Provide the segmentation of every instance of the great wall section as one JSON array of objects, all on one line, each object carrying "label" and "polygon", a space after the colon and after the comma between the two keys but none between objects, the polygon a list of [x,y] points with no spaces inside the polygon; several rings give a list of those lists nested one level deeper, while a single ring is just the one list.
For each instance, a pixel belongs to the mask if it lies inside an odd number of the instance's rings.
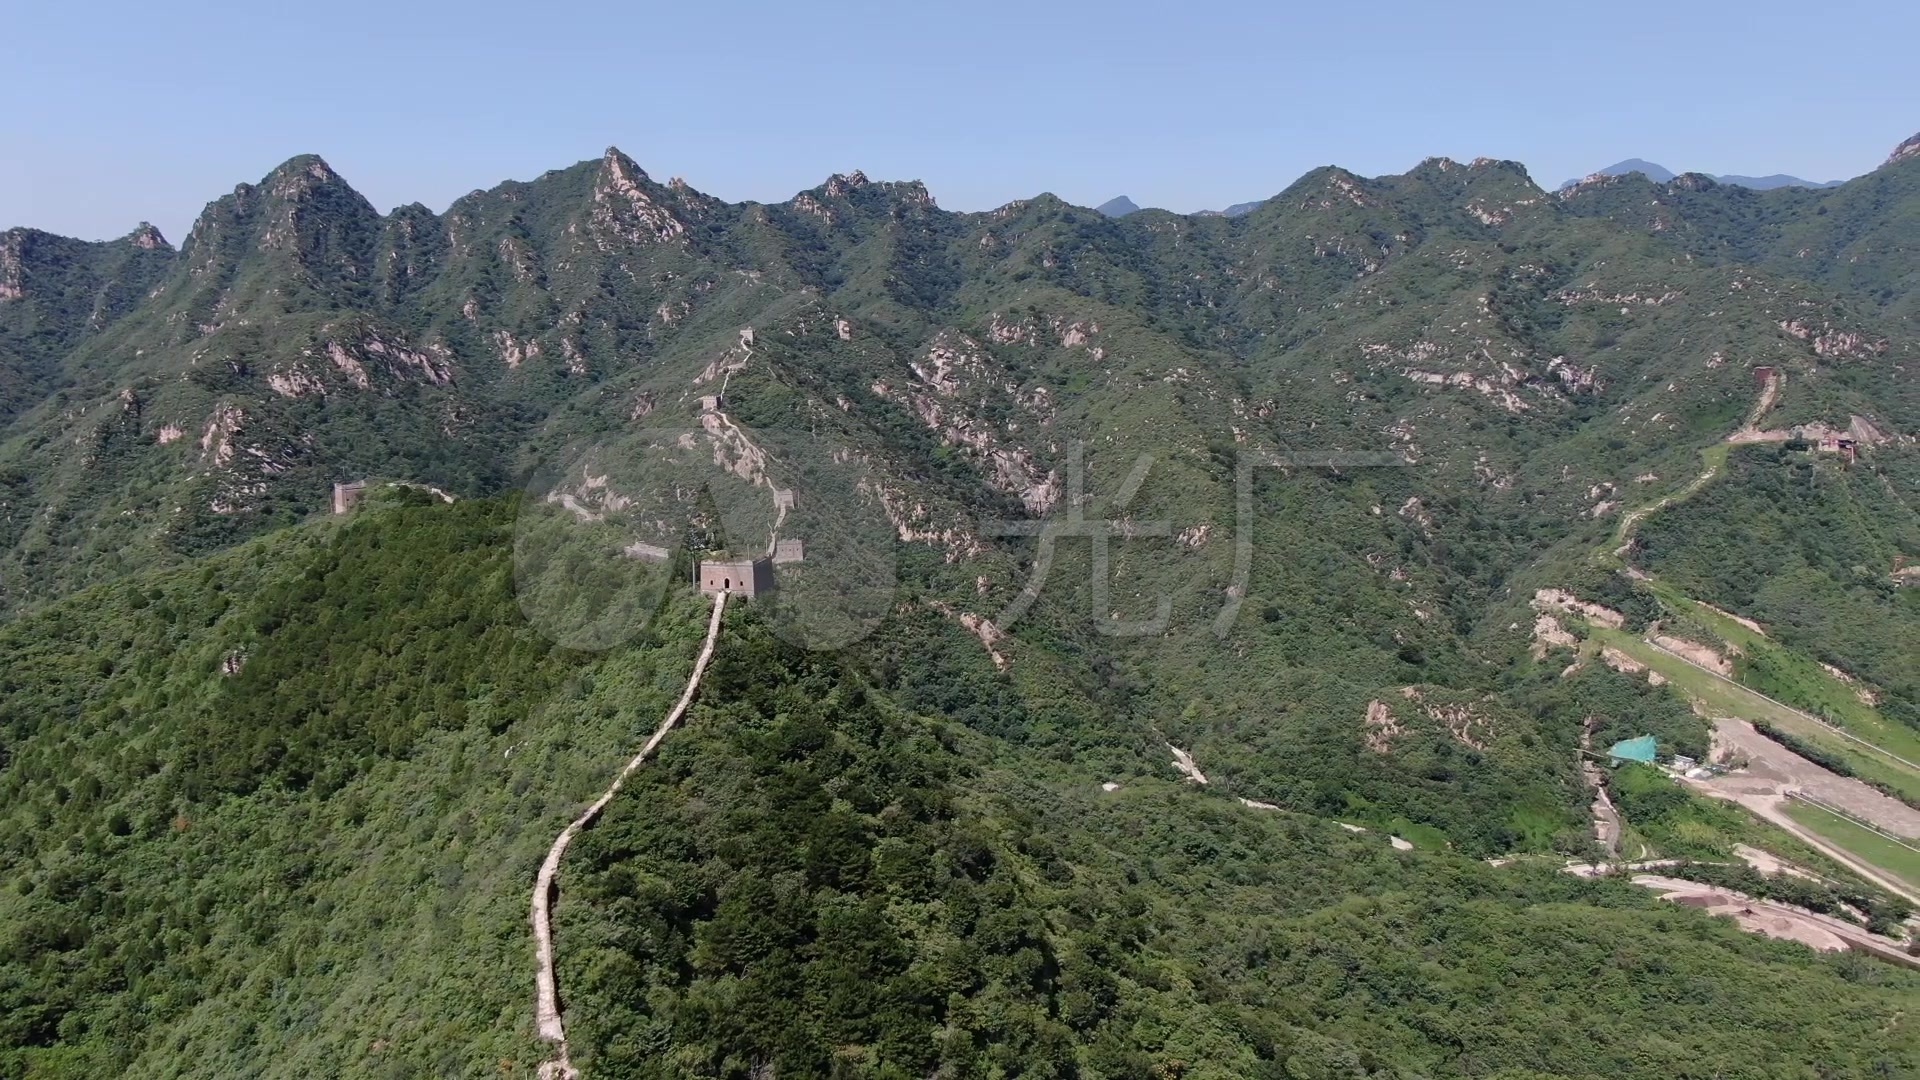
[{"label": "great wall section", "polygon": [[554,1056],[538,1068],[539,1080],[574,1080],[580,1075],[570,1061],[559,1000],[551,926],[551,910],[556,894],[555,883],[562,859],[573,838],[605,809],[631,774],[648,759],[690,706],[715,648],[722,625],[728,592],[714,593],[712,612],[704,644],[696,659],[683,694],[639,751],[630,759],[601,796],[558,834],[537,874],[531,902],[531,919],[536,945],[536,1029],[541,1039],[555,1044]]}]

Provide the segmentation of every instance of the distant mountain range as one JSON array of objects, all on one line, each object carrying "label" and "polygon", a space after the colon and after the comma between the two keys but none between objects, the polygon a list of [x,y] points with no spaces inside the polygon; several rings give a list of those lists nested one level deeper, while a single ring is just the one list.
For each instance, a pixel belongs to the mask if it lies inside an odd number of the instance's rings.
[{"label": "distant mountain range", "polygon": [[[1841,180],[1818,182],[1780,173],[1757,177],[1731,174],[1724,175],[1704,174],[1721,183],[1761,190],[1767,190],[1785,187],[1830,188],[1839,186],[1845,182]],[[1676,179],[1677,173],[1657,163],[1638,158],[1630,158],[1598,170],[1591,175],[1622,176],[1637,172],[1658,183],[1664,183]],[[1120,195],[1095,208],[1108,217],[1122,217],[1143,209],[1126,195]],[[1195,216],[1214,216],[1239,217],[1261,206],[1267,200],[1256,200],[1234,204],[1221,211],[1205,210],[1195,212]],[[1558,190],[1565,190],[1578,184],[1581,177],[1562,182]]]},{"label": "distant mountain range", "polygon": [[[1143,209],[1127,196],[1121,195],[1099,205],[1095,210],[1109,217],[1122,217]],[[1266,200],[1259,200],[1234,204],[1221,211],[1204,210],[1195,212],[1195,216],[1216,216],[1237,217],[1252,211],[1263,204]]]},{"label": "distant mountain range", "polygon": [[[1814,182],[1785,174],[1773,174],[1762,177],[1704,174],[1719,182],[1762,190],[1786,187],[1827,188],[1839,186],[1843,181]],[[1664,183],[1673,180],[1678,174],[1656,163],[1637,158],[1630,158],[1596,171],[1593,175],[1621,176],[1637,172],[1656,182]],[[1560,184],[1561,191],[1580,182],[1577,177]]]}]

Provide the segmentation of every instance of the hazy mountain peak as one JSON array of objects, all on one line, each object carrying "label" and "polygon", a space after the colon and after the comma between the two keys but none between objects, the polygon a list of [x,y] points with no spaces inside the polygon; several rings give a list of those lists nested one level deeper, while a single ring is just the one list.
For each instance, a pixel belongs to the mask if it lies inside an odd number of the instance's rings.
[{"label": "hazy mountain peak", "polygon": [[[1761,190],[1790,187],[1824,188],[1838,186],[1842,181],[1817,182],[1782,173],[1759,176],[1690,172],[1684,175],[1703,177],[1719,183]],[[1655,183],[1667,183],[1676,179],[1676,174],[1661,165],[1638,158],[1631,158],[1607,167],[1579,180],[1570,180],[1562,184],[1560,190],[1564,191],[1599,176],[1621,176],[1639,172]]]},{"label": "hazy mountain peak", "polygon": [[1838,186],[1842,181],[1815,182],[1786,174],[1775,174],[1757,177],[1729,174],[1714,177],[1722,183],[1762,190],[1784,187],[1798,187],[1821,188]]},{"label": "hazy mountain peak", "polygon": [[1584,177],[1567,181],[1560,185],[1560,190],[1566,190],[1599,177],[1618,177],[1638,173],[1655,182],[1662,183],[1670,181],[1677,175],[1662,165],[1637,158],[1629,158],[1593,172]]},{"label": "hazy mountain peak", "polygon": [[1127,196],[1121,195],[1104,202],[1095,208],[1099,212],[1109,217],[1122,217],[1142,209]]}]

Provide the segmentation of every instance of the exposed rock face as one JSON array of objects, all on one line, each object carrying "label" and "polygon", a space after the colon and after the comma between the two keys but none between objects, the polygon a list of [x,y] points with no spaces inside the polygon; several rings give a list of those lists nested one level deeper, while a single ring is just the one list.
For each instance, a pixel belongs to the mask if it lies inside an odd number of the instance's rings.
[{"label": "exposed rock face", "polygon": [[1365,714],[1365,728],[1364,741],[1368,749],[1376,753],[1386,753],[1391,749],[1393,736],[1402,733],[1389,706],[1383,701],[1376,699],[1369,702]]},{"label": "exposed rock face", "polygon": [[857,169],[849,174],[833,174],[824,185],[827,195],[834,197],[844,197],[850,192],[866,186],[870,182],[863,171]]},{"label": "exposed rock face", "polygon": [[972,612],[961,610],[943,601],[930,601],[929,606],[957,622],[979,639],[997,670],[1006,670],[1010,665],[1010,659],[996,648],[1005,633],[990,619]]},{"label": "exposed rock face", "polygon": [[945,445],[966,450],[977,462],[993,487],[1019,497],[1030,513],[1040,517],[1053,509],[1061,497],[1062,485],[1058,470],[1042,470],[1029,449],[1004,444],[1007,432],[981,414],[989,397],[1009,398],[1035,424],[1045,424],[1049,419],[1045,396],[1022,395],[1018,383],[996,378],[987,356],[973,339],[959,333],[940,334],[921,359],[909,365],[920,385],[895,385],[885,380],[876,381],[872,388],[877,395],[905,403]]},{"label": "exposed rock face", "polygon": [[1625,616],[1620,612],[1596,603],[1585,601],[1563,590],[1549,588],[1536,590],[1532,603],[1536,611],[1552,611],[1576,614],[1600,625],[1618,629],[1625,625]]},{"label": "exposed rock face", "polygon": [[600,247],[605,251],[613,238],[633,244],[683,242],[687,233],[686,225],[647,190],[652,184],[645,172],[616,148],[609,147],[603,156],[600,174],[593,191],[594,208],[591,215],[591,223]]},{"label": "exposed rock face", "polygon": [[[390,334],[374,331],[348,332],[323,339],[302,350],[297,358],[266,377],[270,390],[284,397],[323,396],[343,384],[357,390],[373,390],[377,380],[388,382],[423,382],[437,386],[450,386],[454,380],[451,350],[437,341],[419,349]],[[325,374],[329,366],[337,375]]]},{"label": "exposed rock face", "polygon": [[1625,674],[1638,674],[1646,670],[1645,666],[1622,651],[1612,646],[1604,646],[1601,651],[1602,660],[1608,667]]},{"label": "exposed rock face", "polygon": [[1903,142],[1895,149],[1883,165],[1883,167],[1911,158],[1920,156],[1920,133]]},{"label": "exposed rock face", "polygon": [[222,404],[216,407],[199,442],[200,447],[206,460],[214,466],[224,466],[230,462],[233,455],[232,440],[246,419],[241,409],[231,404]]},{"label": "exposed rock face", "polygon": [[1210,784],[1208,779],[1198,766],[1190,752],[1169,743],[1168,748],[1173,756],[1173,767],[1180,772],[1187,781],[1200,785]]},{"label": "exposed rock face", "polygon": [[927,544],[945,548],[944,561],[953,563],[979,555],[984,549],[978,538],[964,529],[954,528],[936,529],[928,525],[930,514],[925,505],[895,488],[863,476],[856,484],[856,491],[862,496],[877,501],[902,542]]},{"label": "exposed rock face", "polygon": [[135,246],[147,250],[166,249],[170,246],[158,229],[149,223],[143,221],[127,240]]},{"label": "exposed rock face", "polygon": [[1531,648],[1531,653],[1536,659],[1543,658],[1551,647],[1575,647],[1579,640],[1566,631],[1554,615],[1542,612],[1536,619],[1533,629],[1534,643]]},{"label": "exposed rock face", "polygon": [[1817,355],[1825,359],[1847,358],[1854,359],[1866,359],[1886,352],[1890,344],[1885,339],[1874,339],[1857,332],[1839,330],[1826,323],[1816,326],[1804,320],[1791,319],[1778,322],[1779,328],[1790,336],[1809,343]]},{"label": "exposed rock face", "polygon": [[312,394],[325,394],[325,383],[311,373],[297,367],[287,371],[273,373],[268,378],[268,385],[274,392],[284,397],[294,398]]},{"label": "exposed rock face", "polygon": [[23,269],[20,255],[19,240],[15,232],[0,237],[0,301],[17,300],[24,295]]},{"label": "exposed rock face", "polygon": [[[1531,381],[1526,374],[1504,364],[1495,374],[1482,374],[1463,370],[1439,371],[1417,366],[1400,369],[1400,374],[1413,382],[1442,387],[1468,388],[1493,400],[1509,412],[1517,413],[1530,409],[1531,405],[1516,394],[1513,389]],[[1429,341],[1419,341],[1396,354],[1401,359],[1417,361],[1445,355],[1444,347]],[[1388,353],[1389,345],[1361,345],[1362,353],[1370,358]]]},{"label": "exposed rock face", "polygon": [[528,357],[538,357],[540,350],[537,340],[529,340],[523,343],[510,331],[502,329],[494,331],[492,335],[498,355],[502,363],[509,369],[517,369]]},{"label": "exposed rock face", "polygon": [[1721,676],[1730,678],[1733,673],[1733,664],[1728,657],[1710,646],[1666,635],[1655,635],[1652,640],[1657,645]]},{"label": "exposed rock face", "polygon": [[1429,704],[1424,707],[1428,716],[1443,725],[1454,740],[1475,750],[1484,750],[1492,732],[1491,721],[1468,703],[1451,705]]}]

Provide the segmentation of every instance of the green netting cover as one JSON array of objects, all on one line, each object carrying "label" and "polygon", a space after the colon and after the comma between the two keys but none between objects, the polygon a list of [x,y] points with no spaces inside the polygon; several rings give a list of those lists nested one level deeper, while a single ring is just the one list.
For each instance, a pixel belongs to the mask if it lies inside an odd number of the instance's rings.
[{"label": "green netting cover", "polygon": [[1656,753],[1656,738],[1650,734],[1615,743],[1608,751],[1608,757],[1618,760],[1629,760],[1647,763],[1654,763]]}]

